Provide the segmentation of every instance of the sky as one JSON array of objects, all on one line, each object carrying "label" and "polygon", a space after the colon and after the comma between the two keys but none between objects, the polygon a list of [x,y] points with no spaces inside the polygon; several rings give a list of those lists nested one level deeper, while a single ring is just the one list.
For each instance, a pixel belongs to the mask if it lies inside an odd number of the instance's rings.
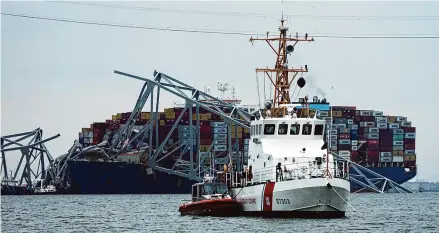
[{"label": "sky", "polygon": [[[215,89],[218,82],[227,82],[235,87],[238,96],[246,103],[258,103],[255,69],[274,66],[275,58],[270,48],[262,42],[256,42],[252,46],[247,35],[222,35],[146,30],[60,22],[14,17],[1,15],[1,136],[28,131],[41,127],[46,138],[60,133],[61,137],[45,144],[55,158],[68,151],[82,127],[89,127],[92,122],[101,122],[117,113],[131,111],[142,87],[143,82],[113,74],[114,69],[152,79],[154,69],[201,89],[207,85],[211,87],[213,95],[220,95]],[[102,4],[123,5],[128,7],[112,7],[39,1],[27,2],[19,1],[1,2],[1,12],[87,21],[134,25],[257,33],[276,32],[283,9],[288,24],[292,35],[296,32],[312,35],[407,34],[439,34],[439,2],[324,1],[320,2],[303,1],[239,2],[213,1],[173,2],[132,2],[126,1],[98,2]],[[331,105],[350,105],[362,109],[382,110],[387,115],[407,116],[416,128],[416,145],[419,180],[439,181],[439,156],[433,152],[439,128],[437,123],[439,111],[435,104],[439,96],[437,89],[439,73],[439,39],[371,39],[317,38],[313,43],[299,43],[290,59],[290,64],[294,66],[308,65],[310,72],[304,76],[309,82],[301,93],[313,96],[318,88],[323,89]],[[169,94],[160,96],[161,108],[172,106],[173,102],[181,100]],[[8,166],[15,167],[20,157],[8,155]],[[204,13],[200,12],[236,12],[245,14]]]}]

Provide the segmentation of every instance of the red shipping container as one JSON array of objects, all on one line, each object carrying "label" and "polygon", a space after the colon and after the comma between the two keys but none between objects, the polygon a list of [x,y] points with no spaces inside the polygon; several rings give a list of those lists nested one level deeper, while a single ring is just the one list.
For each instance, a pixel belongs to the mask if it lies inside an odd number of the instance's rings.
[{"label": "red shipping container", "polygon": [[351,148],[352,146],[348,144],[339,144],[338,146],[338,150],[351,150]]},{"label": "red shipping container", "polygon": [[415,167],[416,165],[416,161],[404,161],[404,167]]},{"label": "red shipping container", "polygon": [[368,132],[368,128],[366,127],[359,127],[358,130],[359,135],[362,135],[366,132]]},{"label": "red shipping container", "polygon": [[401,127],[403,128],[405,133],[415,133],[416,132],[416,128],[414,127]]},{"label": "red shipping container", "polygon": [[371,139],[367,140],[368,145],[379,145],[379,140],[375,139]]},{"label": "red shipping container", "polygon": [[211,132],[200,132],[200,139],[211,139],[213,137]]},{"label": "red shipping container", "polygon": [[416,149],[415,146],[415,144],[405,144],[404,147],[406,150],[412,150]]},{"label": "red shipping container", "polygon": [[339,139],[350,139],[350,134],[339,134]]},{"label": "red shipping container", "polygon": [[202,133],[211,133],[212,131],[212,129],[210,125],[204,125],[202,126],[201,126],[199,130],[201,134]]},{"label": "red shipping container", "polygon": [[393,144],[393,140],[391,139],[381,139],[380,141],[380,145],[385,146],[392,146]]},{"label": "red shipping container", "polygon": [[209,145],[213,142],[209,139],[200,139],[200,144],[203,145]]},{"label": "red shipping container", "polygon": [[352,151],[351,154],[351,158],[350,156],[351,161],[356,162],[358,161],[358,152],[356,151]]},{"label": "red shipping container", "polygon": [[415,144],[415,139],[411,139],[408,138],[404,139],[404,144]]},{"label": "red shipping container", "polygon": [[359,135],[358,134],[358,138],[361,140],[366,140],[367,139],[365,135],[363,134]]},{"label": "red shipping container", "polygon": [[380,150],[380,146],[377,144],[370,144],[365,147],[366,148],[369,150],[378,151]]},{"label": "red shipping container", "polygon": [[380,147],[380,151],[383,152],[391,152],[393,151],[393,147],[392,145],[388,146],[390,145],[381,145]]},{"label": "red shipping container", "polygon": [[368,151],[367,154],[367,162],[370,163],[374,163],[379,162],[379,151]]}]

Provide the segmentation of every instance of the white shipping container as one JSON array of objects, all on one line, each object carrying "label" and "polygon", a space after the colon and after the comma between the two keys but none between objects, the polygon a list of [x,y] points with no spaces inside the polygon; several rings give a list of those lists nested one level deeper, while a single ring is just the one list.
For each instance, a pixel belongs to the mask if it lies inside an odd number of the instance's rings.
[{"label": "white shipping container", "polygon": [[83,139],[84,143],[89,144],[90,142],[89,138],[85,138]]},{"label": "white shipping container", "polygon": [[401,156],[393,156],[393,162],[403,162],[404,159],[403,158],[405,157]]},{"label": "white shipping container", "polygon": [[331,135],[330,139],[331,137],[331,141],[332,140],[336,141],[338,139],[338,135],[334,134],[336,135],[332,134],[334,135]]},{"label": "white shipping container", "polygon": [[392,157],[380,157],[380,162],[392,162]]},{"label": "white shipping container", "polygon": [[375,120],[377,123],[387,123],[387,118],[385,117],[376,117]]},{"label": "white shipping container", "polygon": [[411,127],[412,123],[409,121],[405,122],[402,124],[402,126],[407,127]]},{"label": "white shipping container", "polygon": [[322,119],[328,122],[331,122],[332,120],[332,118],[330,117],[325,117]]},{"label": "white shipping container", "polygon": [[357,146],[358,145],[358,141],[356,140],[352,140],[351,144],[354,146]]},{"label": "white shipping container", "polygon": [[397,123],[389,123],[389,129],[398,129],[399,128],[399,124]]},{"label": "white shipping container", "polygon": [[352,151],[357,151],[358,150],[358,146],[352,146]]},{"label": "white shipping container", "polygon": [[415,154],[415,150],[405,150],[404,153],[406,155],[411,155]]},{"label": "white shipping container", "polygon": [[348,123],[349,125],[353,125],[354,124],[354,120],[352,119],[348,119]]},{"label": "white shipping container", "polygon": [[333,135],[337,135],[338,133],[338,131],[336,130],[331,130],[330,134]]},{"label": "white shipping container", "polygon": [[407,117],[402,116],[398,116],[397,119],[397,121],[407,121]]},{"label": "white shipping container", "polygon": [[118,155],[117,158],[118,161],[130,163],[140,163],[140,153],[136,153],[132,154],[126,154]]},{"label": "white shipping container", "polygon": [[336,146],[331,146],[330,149],[332,151],[337,151],[338,147]]},{"label": "white shipping container", "polygon": [[405,138],[410,139],[415,139],[416,137],[416,133],[405,133]]},{"label": "white shipping container", "polygon": [[399,151],[404,150],[404,146],[393,146],[393,150],[395,151]]},{"label": "white shipping container", "polygon": [[383,116],[383,111],[373,111],[373,116]]},{"label": "white shipping container", "polygon": [[339,150],[339,155],[343,157],[346,156],[346,157],[350,157],[351,152],[350,151],[342,150],[340,152]]},{"label": "white shipping container", "polygon": [[392,155],[392,153],[390,152],[381,152],[380,155],[382,157],[391,157]]},{"label": "white shipping container", "polygon": [[373,111],[367,110],[361,110],[360,112],[360,116],[371,116],[373,113]]},{"label": "white shipping container", "polygon": [[387,127],[387,123],[377,123],[377,127],[380,129],[386,129]]},{"label": "white shipping container", "polygon": [[393,141],[393,145],[396,146],[403,146],[404,145],[403,141]]},{"label": "white shipping container", "polygon": [[337,125],[335,124],[333,124],[331,128],[333,130],[337,130]]},{"label": "white shipping container", "polygon": [[81,132],[79,132],[79,137],[80,139],[83,138],[83,133]]},{"label": "white shipping container", "polygon": [[369,128],[369,133],[379,133],[379,128]]},{"label": "white shipping container", "polygon": [[346,128],[346,124],[338,124],[337,127],[338,129],[342,129]]},{"label": "white shipping container", "polygon": [[93,138],[93,132],[88,132],[88,138]]},{"label": "white shipping container", "polygon": [[351,129],[358,129],[358,125],[356,124],[355,124],[351,126]]}]

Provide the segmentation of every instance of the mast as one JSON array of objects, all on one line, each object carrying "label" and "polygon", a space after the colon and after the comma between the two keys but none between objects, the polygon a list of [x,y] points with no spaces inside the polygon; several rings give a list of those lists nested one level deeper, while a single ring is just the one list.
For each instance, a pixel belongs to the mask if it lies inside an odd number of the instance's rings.
[{"label": "mast", "polygon": [[[304,68],[297,68],[289,67],[288,62],[287,55],[291,54],[294,50],[294,46],[301,41],[306,41],[310,42],[315,40],[306,34],[305,37],[299,37],[297,32],[295,37],[287,36],[288,27],[284,25],[285,21],[282,16],[280,27],[279,25],[279,36],[270,38],[267,31],[267,39],[250,37],[250,42],[257,41],[266,41],[276,55],[276,62],[274,68],[257,68],[255,72],[264,72],[266,76],[270,79],[271,83],[274,87],[274,93],[271,114],[273,117],[277,117],[281,115],[285,115],[285,106],[281,109],[278,105],[285,104],[291,104],[290,88],[291,84],[299,73],[303,75],[304,72],[308,72],[308,68],[306,64]],[[305,80],[301,77],[298,81],[298,85],[301,89],[305,84]],[[279,42],[276,50],[274,44],[274,42]],[[294,42],[291,44],[287,45],[287,42]],[[270,73],[275,74],[274,78]]]}]

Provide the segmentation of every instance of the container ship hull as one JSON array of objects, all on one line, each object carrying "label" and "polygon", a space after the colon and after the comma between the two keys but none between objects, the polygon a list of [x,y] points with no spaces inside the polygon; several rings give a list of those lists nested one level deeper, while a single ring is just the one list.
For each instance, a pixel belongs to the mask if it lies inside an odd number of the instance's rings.
[{"label": "container ship hull", "polygon": [[145,167],[139,164],[131,164],[123,162],[103,162],[81,161],[68,161],[70,182],[71,186],[67,192],[71,194],[185,194],[190,192],[193,182],[191,180],[162,172],[156,171],[152,174],[147,174]]},{"label": "container ship hull", "polygon": [[[191,180],[174,175],[154,170],[154,174],[148,175],[144,167],[139,164],[129,164],[122,162],[114,162],[110,163],[106,162],[70,161],[68,162],[71,186],[68,193],[75,194],[187,194],[191,193],[191,186],[196,182]],[[368,168],[375,172],[384,176],[400,184],[404,183],[413,178],[417,174],[414,172],[408,172],[402,167],[388,167],[386,168]],[[362,189],[362,187],[351,182],[351,192],[356,192]],[[356,172],[352,169],[349,169],[351,173]]]}]

